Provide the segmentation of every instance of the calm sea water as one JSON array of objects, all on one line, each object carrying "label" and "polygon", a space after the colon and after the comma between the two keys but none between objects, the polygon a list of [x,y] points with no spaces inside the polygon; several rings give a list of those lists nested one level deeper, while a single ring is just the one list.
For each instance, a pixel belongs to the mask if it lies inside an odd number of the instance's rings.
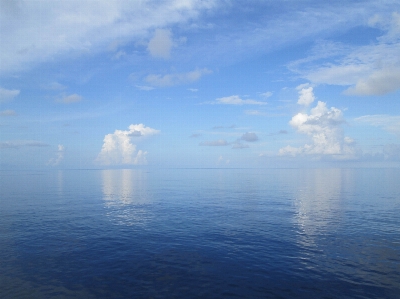
[{"label": "calm sea water", "polygon": [[75,170],[42,172],[28,171],[0,171],[0,298],[400,298],[400,169],[274,169],[264,170],[246,169],[167,169],[163,170]]}]

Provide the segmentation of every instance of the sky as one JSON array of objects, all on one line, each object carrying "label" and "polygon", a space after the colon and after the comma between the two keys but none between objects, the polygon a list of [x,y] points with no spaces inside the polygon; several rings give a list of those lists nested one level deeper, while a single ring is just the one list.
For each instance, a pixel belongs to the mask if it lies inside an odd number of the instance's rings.
[{"label": "sky", "polygon": [[400,0],[324,1],[300,0],[231,1],[227,0],[111,1],[46,1],[0,0],[0,169],[78,169],[156,167],[261,167],[400,167]]}]

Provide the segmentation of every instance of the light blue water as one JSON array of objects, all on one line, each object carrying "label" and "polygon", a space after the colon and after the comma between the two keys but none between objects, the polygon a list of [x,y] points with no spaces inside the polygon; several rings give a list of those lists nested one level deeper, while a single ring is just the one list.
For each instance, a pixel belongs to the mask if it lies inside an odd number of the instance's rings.
[{"label": "light blue water", "polygon": [[266,170],[244,169],[176,169],[152,170],[75,170],[42,172],[0,171],[0,298],[400,298],[400,169],[272,169]]}]

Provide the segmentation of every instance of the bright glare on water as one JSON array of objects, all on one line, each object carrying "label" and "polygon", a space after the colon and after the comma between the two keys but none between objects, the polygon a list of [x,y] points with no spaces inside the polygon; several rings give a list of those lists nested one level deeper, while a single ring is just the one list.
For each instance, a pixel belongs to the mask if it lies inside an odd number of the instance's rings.
[{"label": "bright glare on water", "polygon": [[0,298],[400,298],[400,169],[182,169],[142,170],[72,170],[41,172],[0,171]]}]

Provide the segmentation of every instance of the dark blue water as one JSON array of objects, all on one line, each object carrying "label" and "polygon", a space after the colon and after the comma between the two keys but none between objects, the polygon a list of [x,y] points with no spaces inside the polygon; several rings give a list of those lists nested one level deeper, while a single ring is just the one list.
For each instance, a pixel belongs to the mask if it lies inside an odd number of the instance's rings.
[{"label": "dark blue water", "polygon": [[258,170],[228,169],[168,169],[162,170],[75,170],[42,172],[0,171],[0,298],[400,298],[400,169],[280,169]]}]

